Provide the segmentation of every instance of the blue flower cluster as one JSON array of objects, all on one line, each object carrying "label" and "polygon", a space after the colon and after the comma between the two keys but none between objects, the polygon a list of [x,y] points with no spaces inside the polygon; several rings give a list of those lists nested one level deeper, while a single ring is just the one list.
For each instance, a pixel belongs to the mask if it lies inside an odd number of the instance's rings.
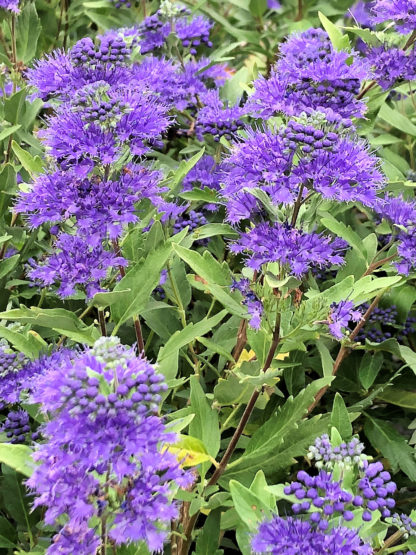
[{"label": "blue flower cluster", "polygon": [[90,553],[100,545],[99,533],[93,523],[99,521],[111,540],[117,545],[132,541],[146,540],[150,550],[160,550],[167,532],[167,525],[176,515],[176,508],[170,497],[175,485],[190,485],[192,474],[183,472],[174,455],[166,451],[166,446],[175,440],[174,435],[167,433],[163,421],[157,414],[162,393],[166,388],[163,379],[145,359],[136,357],[133,349],[123,347],[117,338],[101,338],[94,347],[81,353],[61,369],[51,369],[37,382],[31,401],[40,404],[42,412],[50,416],[40,429],[47,442],[38,445],[34,457],[39,463],[28,483],[36,495],[34,506],[46,506],[45,523],[60,529],[47,553],[65,552]]}]

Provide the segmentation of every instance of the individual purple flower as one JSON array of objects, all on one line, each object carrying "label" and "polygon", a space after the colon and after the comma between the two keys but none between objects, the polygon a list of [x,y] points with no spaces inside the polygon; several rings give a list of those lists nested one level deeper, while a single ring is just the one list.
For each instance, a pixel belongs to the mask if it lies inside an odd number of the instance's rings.
[{"label": "individual purple flower", "polygon": [[398,81],[406,80],[409,81],[416,79],[416,56],[413,49],[408,53],[401,49],[393,46],[384,45],[369,49],[366,53],[367,58],[373,67],[374,76],[380,86],[386,90],[392,87]]},{"label": "individual purple flower", "polygon": [[0,0],[0,8],[13,13],[16,14],[20,13],[19,4],[19,0]]},{"label": "individual purple flower", "polygon": [[267,0],[267,8],[271,10],[279,10],[281,7],[281,5],[279,1],[277,0]]},{"label": "individual purple flower", "polygon": [[144,540],[151,551],[157,551],[162,548],[170,520],[176,517],[177,511],[171,500],[172,489],[182,485],[188,486],[194,477],[181,469],[174,455],[165,449],[176,438],[167,432],[162,419],[157,415],[162,392],[166,390],[162,375],[158,375],[146,359],[136,357],[134,349],[121,346],[117,338],[100,338],[92,349],[88,349],[62,370],[50,370],[38,384],[31,401],[38,403],[49,419],[41,426],[46,442],[38,445],[34,457],[39,463],[28,483],[36,495],[34,506],[46,506],[45,523],[61,528],[51,546],[47,553],[56,553],[63,541],[68,553],[85,553],[81,550],[98,546],[91,518],[98,522],[105,522],[108,535],[117,545]]},{"label": "individual purple flower", "polygon": [[314,267],[325,267],[343,264],[344,260],[342,254],[346,247],[346,242],[339,238],[333,239],[322,234],[308,233],[284,224],[264,222],[246,232],[241,234],[239,240],[230,247],[234,253],[248,253],[247,265],[255,270],[260,269],[262,265],[271,262],[277,262],[291,274],[300,277]]},{"label": "individual purple flower", "polygon": [[114,4],[116,8],[121,8],[125,7],[126,8],[130,8],[131,6],[131,2],[127,0],[111,0]]},{"label": "individual purple flower", "polygon": [[57,294],[63,298],[73,295],[78,287],[85,289],[88,298],[92,298],[95,293],[103,291],[101,283],[106,277],[110,269],[127,265],[126,260],[103,248],[101,243],[92,246],[86,237],[79,237],[62,233],[58,238],[54,246],[54,251],[44,260],[38,263],[31,261],[32,268],[28,273],[31,280],[43,287],[48,287],[54,284],[59,284]]},{"label": "individual purple flower", "polygon": [[358,322],[362,317],[362,311],[354,309],[354,302],[345,300],[338,303],[333,303],[329,316],[328,323],[329,331],[335,338],[340,340],[345,337],[345,330],[347,329],[350,322]]},{"label": "individual purple flower", "polygon": [[260,523],[257,534],[252,539],[252,549],[257,554],[314,555],[370,555],[373,551],[370,545],[362,540],[356,530],[347,528],[339,525],[325,532],[319,530],[310,522],[291,517],[283,518],[276,515],[271,520],[267,520]]},{"label": "individual purple flower", "polygon": [[202,141],[202,135],[207,134],[211,135],[215,142],[219,142],[222,136],[230,141],[235,135],[238,129],[242,127],[243,123],[241,119],[245,113],[245,109],[237,105],[231,106],[226,102],[222,101],[217,90],[212,90],[202,95],[200,100],[204,105],[199,111],[196,120],[196,134]]},{"label": "individual purple flower", "polygon": [[239,290],[243,297],[242,303],[247,309],[247,311],[250,316],[249,324],[252,328],[256,330],[260,329],[261,324],[261,320],[264,310],[263,304],[254,292],[250,286],[250,280],[244,278],[237,281],[233,281],[231,288],[231,290]]},{"label": "individual purple flower", "polygon": [[416,0],[376,0],[372,6],[373,18],[374,23],[382,23],[391,20],[395,22],[397,30],[401,33],[406,34],[415,30],[416,28]]}]

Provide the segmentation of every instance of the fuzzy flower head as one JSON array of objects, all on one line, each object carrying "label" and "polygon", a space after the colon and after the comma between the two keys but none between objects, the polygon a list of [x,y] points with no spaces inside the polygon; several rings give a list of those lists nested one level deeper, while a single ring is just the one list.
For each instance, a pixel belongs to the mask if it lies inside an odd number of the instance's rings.
[{"label": "fuzzy flower head", "polygon": [[202,141],[202,135],[207,134],[211,134],[215,142],[219,142],[222,136],[229,140],[235,136],[237,130],[242,127],[243,123],[241,119],[244,116],[245,110],[237,105],[231,106],[221,100],[217,90],[212,90],[201,96],[201,100],[205,105],[199,110],[196,122],[196,134]]},{"label": "fuzzy flower head", "polygon": [[248,254],[247,265],[256,270],[260,269],[262,265],[271,262],[277,262],[291,274],[300,277],[314,267],[325,267],[342,264],[343,260],[342,252],[346,246],[345,241],[337,238],[333,240],[329,237],[320,234],[310,233],[279,223],[262,223],[245,233],[242,233],[239,240],[230,247],[233,252]]},{"label": "fuzzy flower head", "polygon": [[111,252],[104,249],[101,242],[93,246],[86,238],[62,233],[58,238],[54,246],[54,251],[46,259],[39,263],[31,261],[32,268],[28,273],[31,280],[43,287],[48,287],[54,284],[60,284],[56,294],[63,298],[73,295],[78,287],[85,289],[88,298],[92,298],[96,292],[103,291],[101,283],[106,277],[110,269],[128,264],[123,257],[117,256]]},{"label": "fuzzy flower head", "polygon": [[249,324],[252,328],[257,330],[260,329],[261,324],[261,320],[264,310],[263,303],[258,297],[252,289],[250,285],[250,280],[243,278],[242,279],[233,281],[231,288],[231,290],[236,290],[240,291],[243,297],[242,303],[247,309],[247,311],[250,316]]},{"label": "fuzzy flower head", "polygon": [[74,165],[84,165],[91,170],[93,164],[112,164],[125,154],[142,155],[159,139],[170,123],[166,113],[166,109],[155,96],[134,88],[114,87],[100,81],[91,85],[87,85],[75,95],[68,104],[63,104],[48,121],[48,128],[41,134],[50,150],[50,154],[57,159],[61,166],[65,169]]},{"label": "fuzzy flower head", "polygon": [[392,87],[396,82],[405,80],[412,81],[416,78],[416,56],[414,50],[409,53],[397,47],[384,44],[386,45],[370,48],[366,55],[373,68],[373,72],[376,80],[381,87],[386,90]]},{"label": "fuzzy flower head", "polygon": [[0,8],[4,10],[9,11],[15,14],[16,14],[20,13],[19,4],[19,0],[0,0]]},{"label": "fuzzy flower head", "polygon": [[329,317],[329,331],[335,338],[340,340],[345,337],[345,332],[350,322],[358,322],[362,317],[362,311],[354,309],[354,302],[345,300],[338,303],[333,303]]},{"label": "fuzzy flower head", "polygon": [[369,76],[369,68],[354,52],[350,53],[334,50],[326,32],[320,29],[310,29],[301,33],[293,33],[281,47],[279,60],[273,70],[270,78],[265,81],[263,77],[253,83],[256,91],[250,101],[250,105],[263,117],[280,111],[287,114],[293,114],[295,110],[329,108],[344,117],[362,116],[365,110],[365,104],[355,98],[360,88],[360,83]]},{"label": "fuzzy flower head", "polygon": [[406,34],[415,30],[416,28],[416,0],[376,0],[371,8],[374,15],[373,19],[375,23],[382,23],[391,20],[395,22],[397,30],[401,33]]},{"label": "fuzzy flower head", "polygon": [[350,529],[343,526],[338,526],[325,532],[318,530],[312,523],[293,517],[282,518],[275,515],[271,520],[261,522],[257,533],[252,540],[252,549],[256,554],[291,555],[366,555],[371,555],[372,549],[370,545],[361,540],[356,530]]},{"label": "fuzzy flower head", "polygon": [[74,91],[90,83],[102,81],[111,85],[121,85],[128,82],[131,76],[129,69],[133,43],[120,35],[102,35],[95,43],[91,38],[80,39],[67,53],[61,50],[56,50],[42,59],[35,62],[32,68],[27,71],[28,82],[36,91],[36,95],[45,100],[56,98],[69,100],[73,97]]},{"label": "fuzzy flower head", "polygon": [[379,168],[379,161],[369,150],[368,145],[353,134],[351,121],[327,109],[320,111],[308,111],[298,117],[290,119],[287,125],[277,130],[267,129],[247,132],[247,137],[233,146],[230,155],[223,164],[223,195],[227,209],[228,219],[233,223],[246,219],[256,219],[256,215],[261,213],[260,201],[250,194],[250,190],[259,188],[266,193],[273,205],[292,204],[299,195],[300,188],[318,193],[324,198],[340,202],[359,202],[372,208],[378,201],[377,194],[384,183],[385,179]]},{"label": "fuzzy flower head", "polygon": [[397,252],[400,259],[394,264],[398,272],[403,275],[409,275],[410,272],[416,270],[416,239],[415,226],[413,226],[406,231],[408,232],[402,231],[398,234],[398,239]]},{"label": "fuzzy flower head", "polygon": [[[109,537],[118,545],[128,542],[144,540],[151,551],[160,550],[167,533],[167,524],[177,515],[176,506],[170,501],[172,489],[178,485],[188,485],[193,478],[180,468],[175,457],[161,447],[174,441],[174,435],[167,433],[158,412],[162,392],[167,390],[162,377],[146,359],[136,357],[134,349],[123,347],[117,338],[100,338],[92,349],[88,349],[65,367],[64,371],[52,369],[37,385],[32,397],[32,402],[40,403],[41,410],[49,415],[41,430],[46,441],[37,447],[34,457],[39,463],[28,483],[36,495],[35,506],[46,506],[45,523],[61,528],[48,552],[54,554],[55,544],[65,540],[69,553],[79,553],[78,545],[93,544],[97,541],[90,523],[91,518],[106,516]],[[81,530],[71,535],[67,532]]]},{"label": "fuzzy flower head", "polygon": [[135,204],[146,197],[157,205],[161,200],[161,194],[165,190],[157,186],[161,176],[159,172],[151,170],[142,165],[128,166],[118,180],[110,180],[104,181],[96,176],[89,178],[77,175],[74,171],[56,171],[50,174],[43,174],[38,177],[33,185],[32,190],[21,194],[15,210],[28,216],[31,227],[37,227],[46,222],[63,224],[70,220],[74,223],[82,235],[90,236],[90,242],[97,242],[97,238],[104,238],[108,235],[112,239],[117,238],[122,232],[124,225],[135,222],[139,219],[135,213]]}]

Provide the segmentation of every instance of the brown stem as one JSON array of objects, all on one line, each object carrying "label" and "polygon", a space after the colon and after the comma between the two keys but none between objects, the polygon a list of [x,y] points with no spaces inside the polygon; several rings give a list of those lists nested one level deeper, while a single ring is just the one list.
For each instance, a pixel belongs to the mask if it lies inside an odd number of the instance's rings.
[{"label": "brown stem", "polygon": [[394,254],[390,256],[383,259],[382,260],[371,263],[362,277],[372,274],[374,270],[375,270],[383,265],[388,262],[394,259],[394,258],[398,255]]},{"label": "brown stem", "polygon": [[396,544],[400,541],[404,534],[404,532],[400,530],[399,530],[387,538],[382,547],[378,550],[376,552],[380,554],[384,552],[387,549]]},{"label": "brown stem", "polygon": [[[231,456],[239,440],[250,417],[261,391],[255,390],[252,395],[247,405],[239,423],[221,460],[213,475],[208,482],[206,487],[215,485],[218,480],[224,472]],[[192,541],[192,532],[200,512],[198,511],[188,520],[184,521],[184,534],[186,538],[182,543],[179,551],[179,555],[187,555]],[[278,314],[276,318],[276,322],[271,345],[263,368],[263,372],[267,371],[271,364],[280,339],[280,315]]]},{"label": "brown stem", "polygon": [[103,310],[98,310],[98,316],[101,332],[102,336],[105,337],[107,336],[106,325],[105,317],[104,312]]},{"label": "brown stem", "polygon": [[68,34],[69,28],[69,16],[68,12],[69,8],[70,0],[64,0],[65,20],[64,33],[63,44],[63,48],[66,49],[67,45]]},{"label": "brown stem", "polygon": [[362,90],[357,96],[357,100],[359,100],[363,98],[367,92],[377,85],[377,83],[374,79],[374,81],[372,81],[365,87]]},{"label": "brown stem", "polygon": [[295,21],[301,21],[303,18],[303,4],[302,0],[298,0],[298,8],[296,18],[295,16]]},{"label": "brown stem", "polygon": [[[137,341],[139,355],[140,354],[145,352],[145,347],[142,330],[138,315],[133,317],[136,337]],[[113,249],[117,257],[118,256],[122,256],[121,252],[120,247],[117,240],[113,240],[112,243]],[[122,278],[125,277],[125,270],[123,266],[119,266],[119,271]]]},{"label": "brown stem", "polygon": [[146,0],[141,0],[141,6],[143,18],[144,20],[146,17]]},{"label": "brown stem", "polygon": [[[240,323],[237,335],[237,341],[235,346],[232,352],[232,356],[235,362],[239,362],[238,361],[247,342],[247,319],[242,319]],[[227,368],[230,368],[233,363],[232,361],[228,361]]]},{"label": "brown stem", "polygon": [[[221,460],[219,464],[207,485],[210,486],[216,484],[216,483],[225,470],[227,465],[249,419],[256,403],[261,391],[255,390],[252,395],[247,405],[239,423]],[[263,372],[266,372],[270,366],[279,342],[280,336],[280,318],[278,314],[276,319],[276,323],[270,348],[263,368]]]},{"label": "brown stem", "polygon": [[413,31],[409,38],[404,47],[404,50],[406,50],[412,46],[412,45],[416,40],[416,31]]},{"label": "brown stem", "polygon": [[[351,341],[354,341],[356,337],[378,304],[383,294],[382,292],[375,298],[363,316],[357,324],[354,329],[351,333],[349,337]],[[349,354],[351,352],[349,347],[342,345],[334,362],[332,373],[333,376],[335,376],[342,362]],[[309,407],[306,416],[307,416],[314,410],[329,387],[329,384],[320,389],[316,395],[314,401]]]},{"label": "brown stem", "polygon": [[304,186],[302,183],[299,190],[298,196],[296,200],[293,213],[291,223],[292,228],[296,223],[300,208],[301,205]]}]

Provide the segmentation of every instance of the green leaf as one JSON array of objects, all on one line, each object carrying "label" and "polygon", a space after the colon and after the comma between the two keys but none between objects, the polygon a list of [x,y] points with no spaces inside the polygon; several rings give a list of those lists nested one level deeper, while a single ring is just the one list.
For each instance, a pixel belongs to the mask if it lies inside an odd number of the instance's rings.
[{"label": "green leaf", "polygon": [[373,384],[382,366],[384,358],[382,352],[374,353],[366,352],[361,360],[359,371],[359,377],[362,385],[366,390],[370,388]]},{"label": "green leaf", "polygon": [[406,362],[416,375],[416,354],[413,350],[406,346],[402,345],[399,346],[400,354],[401,358]]},{"label": "green leaf", "polygon": [[12,271],[17,264],[21,255],[17,254],[15,255],[5,259],[0,262],[0,279],[4,277]]},{"label": "green leaf", "polygon": [[6,464],[11,468],[28,477],[32,475],[35,465],[31,457],[32,453],[32,449],[27,445],[4,443],[0,443],[0,462]]},{"label": "green leaf", "polygon": [[13,125],[9,127],[7,127],[0,132],[0,141],[2,141],[11,135],[16,131],[21,128],[21,125],[19,124],[15,125]]},{"label": "green leaf", "polygon": [[390,387],[378,395],[377,398],[388,403],[412,410],[416,410],[416,393],[412,391],[406,391],[399,389]]},{"label": "green leaf", "polygon": [[153,251],[152,251],[141,261],[134,265],[132,269],[117,283],[113,291],[114,292],[130,290],[132,292],[128,295],[123,295],[112,305],[111,309],[112,317],[117,323],[113,331],[113,335],[117,334],[118,330],[122,324],[135,315],[139,315],[145,308],[153,290],[159,283],[161,271],[165,265],[172,251],[172,242],[167,242]]},{"label": "green leaf", "polygon": [[322,13],[318,10],[318,15],[321,22],[324,28],[327,32],[330,39],[335,50],[350,50],[350,44],[349,39],[347,35],[343,35],[340,29],[335,25]]},{"label": "green leaf", "polygon": [[203,527],[198,536],[195,548],[195,555],[216,555],[219,543],[220,529],[221,509],[211,510],[206,520]]},{"label": "green leaf", "polygon": [[51,309],[44,309],[36,307],[28,308],[23,306],[18,309],[14,309],[0,313],[0,319],[22,322],[53,329],[77,341],[92,345],[100,335],[98,331],[94,326],[86,327],[80,319],[73,313],[67,310],[61,308]]},{"label": "green leaf", "polygon": [[173,245],[174,250],[197,274],[197,276],[190,276],[189,280],[192,286],[203,291],[206,291],[211,294],[228,309],[228,311],[242,318],[247,317],[247,313],[240,303],[236,301],[230,291],[230,286],[232,282],[231,273],[226,263],[220,264],[212,255],[209,251],[205,251],[203,255],[191,250],[178,245]]},{"label": "green leaf", "polygon": [[102,309],[113,305],[121,301],[126,301],[131,294],[130,288],[125,290],[121,290],[105,292],[95,294],[92,300],[91,304]]},{"label": "green leaf", "polygon": [[190,424],[189,429],[190,434],[195,437],[201,439],[211,457],[215,458],[218,453],[220,446],[220,435],[218,417],[218,413],[211,407],[199,382],[198,376],[191,376],[190,381],[191,386],[190,399],[191,410],[196,415]]},{"label": "green leaf", "polygon": [[361,238],[350,226],[346,226],[343,222],[339,221],[332,217],[325,217],[321,219],[321,223],[328,229],[338,236],[342,238],[350,244],[356,251],[360,256],[365,257],[366,252],[363,252],[363,243]]},{"label": "green leaf", "polygon": [[229,484],[230,490],[236,511],[241,520],[251,531],[255,531],[260,521],[264,520],[271,512],[267,506],[263,502],[261,498],[259,497],[252,491],[237,481],[231,480]]},{"label": "green leaf", "polygon": [[317,340],[316,345],[320,355],[322,364],[323,372],[324,377],[331,376],[333,371],[334,361],[331,355],[329,350],[325,344],[322,340]]},{"label": "green leaf", "polygon": [[398,110],[394,110],[390,108],[387,104],[384,104],[380,110],[378,116],[380,118],[387,122],[391,126],[409,135],[416,136],[416,126],[405,116],[401,114]]},{"label": "green leaf", "polygon": [[168,451],[173,452],[182,466],[196,466],[204,462],[211,461],[214,459],[207,453],[207,449],[201,440],[191,436],[179,434],[178,439],[174,444],[169,444]]},{"label": "green leaf", "polygon": [[209,332],[227,315],[227,311],[223,310],[211,318],[205,318],[196,324],[192,323],[188,324],[185,328],[174,333],[162,348],[160,349],[157,362],[159,366],[159,370],[165,375],[166,379],[173,379],[176,375],[176,371],[174,375],[171,370],[171,361],[173,356],[177,358],[179,349],[189,344],[198,337],[204,335]]},{"label": "green leaf", "polygon": [[211,189],[205,188],[203,189],[196,189],[189,191],[181,193],[177,196],[186,200],[195,201],[200,201],[210,203],[218,203],[218,196],[216,192]]},{"label": "green leaf", "polygon": [[35,56],[39,37],[42,29],[35,5],[34,3],[29,3],[25,5],[17,19],[16,29],[17,45],[16,43],[17,55],[17,59],[27,65]]},{"label": "green leaf", "polygon": [[33,332],[25,333],[21,331],[15,331],[9,328],[0,325],[0,337],[5,339],[19,351],[23,353],[28,357],[32,359],[37,358],[41,350],[46,349],[47,345],[45,341],[37,334]]},{"label": "green leaf", "polygon": [[260,17],[264,14],[267,9],[267,0],[250,0],[249,5],[249,9],[251,13],[254,17]]},{"label": "green leaf", "polygon": [[370,442],[375,449],[380,451],[384,457],[388,459],[395,473],[400,468],[412,481],[416,481],[416,471],[415,450],[409,446],[405,439],[395,430],[392,425],[385,421],[373,418],[366,414],[367,419],[364,428],[364,430]]},{"label": "green leaf", "polygon": [[196,164],[200,159],[203,155],[205,151],[205,146],[197,153],[188,160],[182,160],[179,165],[179,166],[168,179],[169,179],[169,185],[171,194],[175,194],[178,192],[177,190],[183,179]]},{"label": "green leaf", "polygon": [[195,230],[192,235],[195,240],[198,240],[215,236],[219,235],[234,238],[238,237],[238,234],[233,227],[227,224],[215,223],[210,223],[212,224],[207,224],[200,227]]},{"label": "green leaf", "polygon": [[32,176],[35,174],[40,173],[43,169],[43,164],[42,159],[38,156],[33,157],[29,152],[25,150],[17,143],[13,139],[12,144],[12,149],[14,153],[26,171]]},{"label": "green leaf", "polygon": [[226,484],[229,479],[237,479],[241,482],[246,483],[251,481],[258,470],[262,469],[266,476],[274,474],[280,469],[290,466],[294,461],[294,457],[305,455],[312,438],[326,431],[329,423],[329,418],[321,418],[321,415],[307,420],[302,420],[308,408],[313,401],[316,394],[322,387],[331,383],[333,376],[316,380],[294,398],[291,396],[278,411],[277,415],[272,417],[256,431],[248,442],[246,450],[240,458],[230,463],[220,482]]},{"label": "green leaf", "polygon": [[331,413],[331,425],[335,427],[338,431],[344,440],[351,438],[353,432],[352,427],[350,420],[349,414],[344,401],[340,394],[337,392],[334,399],[333,406]]}]

